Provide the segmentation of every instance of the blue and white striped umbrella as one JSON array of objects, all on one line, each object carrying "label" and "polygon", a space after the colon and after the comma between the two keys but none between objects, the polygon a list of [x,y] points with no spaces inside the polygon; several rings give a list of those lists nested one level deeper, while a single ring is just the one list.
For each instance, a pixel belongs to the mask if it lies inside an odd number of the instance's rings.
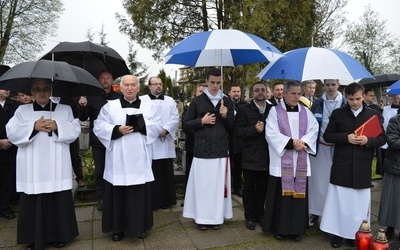
[{"label": "blue and white striped umbrella", "polygon": [[283,54],[272,45],[259,37],[251,34],[231,29],[233,30],[216,30],[198,33],[191,35],[180,42],[167,53],[165,57],[166,64],[180,64],[193,67],[222,66],[233,66],[261,62],[269,62],[277,59]]},{"label": "blue and white striped umbrella", "polygon": [[262,80],[271,79],[285,79],[301,81],[319,79],[335,79],[353,81],[363,78],[374,78],[359,62],[349,55],[339,50],[315,47],[309,47],[292,50],[285,53],[282,57],[266,66],[257,76]]},{"label": "blue and white striped umbrella", "polygon": [[388,87],[387,88],[387,92],[388,90],[387,94],[392,95],[399,95],[400,93],[400,80],[398,80]]}]

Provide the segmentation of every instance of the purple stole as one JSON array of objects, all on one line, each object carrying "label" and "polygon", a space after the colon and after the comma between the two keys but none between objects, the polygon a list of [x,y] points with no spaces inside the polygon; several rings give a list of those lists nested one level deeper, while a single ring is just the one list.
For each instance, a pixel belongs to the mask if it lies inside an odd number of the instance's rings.
[{"label": "purple stole", "polygon": [[[293,150],[286,149],[286,150],[281,159],[281,172],[282,192],[282,196],[293,196],[293,198],[306,198],[307,167],[307,152],[304,150],[298,151],[298,156],[297,161],[296,172],[294,176],[293,155]],[[279,103],[276,107],[278,124],[279,125],[280,133],[291,138],[292,138],[290,126],[287,112]],[[306,134],[308,121],[307,113],[304,107],[299,106],[299,138],[301,138]]]}]

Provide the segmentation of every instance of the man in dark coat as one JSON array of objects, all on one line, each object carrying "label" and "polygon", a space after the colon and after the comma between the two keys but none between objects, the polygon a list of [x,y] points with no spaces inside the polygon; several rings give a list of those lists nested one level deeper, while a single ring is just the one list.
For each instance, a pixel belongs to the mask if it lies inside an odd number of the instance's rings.
[{"label": "man in dark coat", "polygon": [[204,230],[208,228],[217,229],[224,222],[224,218],[230,219],[233,215],[230,189],[229,148],[229,132],[233,131],[234,125],[234,110],[232,101],[228,97],[224,95],[220,89],[221,85],[221,74],[219,69],[213,68],[208,72],[206,80],[207,86],[202,95],[196,97],[192,100],[187,114],[184,120],[184,129],[195,130],[194,156],[189,176],[188,184],[186,189],[183,216],[194,219],[199,229]]},{"label": "man in dark coat", "polygon": [[16,101],[9,98],[10,91],[6,90],[0,89],[0,217],[3,217],[7,219],[12,219],[16,217],[9,205],[12,195],[15,190],[16,182],[15,178],[16,166],[16,157],[17,147],[11,143],[8,139],[6,132],[6,125],[13,116],[15,112],[19,105],[19,102]]},{"label": "man in dark coat", "polygon": [[381,126],[381,133],[376,137],[367,137],[363,135],[356,135],[354,131],[372,117],[376,112],[366,107],[363,101],[363,86],[357,83],[352,83],[346,87],[345,92],[347,102],[347,106],[337,109],[333,111],[323,137],[326,142],[335,144],[333,160],[330,177],[330,182],[324,208],[320,227],[322,231],[328,232],[334,235],[331,241],[332,247],[337,248],[341,246],[343,238],[348,239],[351,245],[354,245],[355,234],[363,220],[369,220],[370,214],[370,202],[371,166],[375,148],[384,144],[386,140],[386,136]]},{"label": "man in dark coat", "polygon": [[242,165],[244,181],[243,194],[243,204],[245,212],[246,223],[246,227],[251,230],[255,230],[255,222],[261,223],[264,213],[264,206],[269,173],[268,169],[269,163],[269,156],[268,145],[265,139],[265,120],[272,105],[266,98],[266,87],[264,83],[260,82],[256,82],[251,88],[254,99],[250,103],[239,108],[235,117],[235,135],[242,139]]},{"label": "man in dark coat", "polygon": [[[242,143],[241,139],[233,133],[229,137],[229,144],[230,148],[229,148],[231,164],[232,173],[232,181],[233,193],[242,198],[242,170],[241,166],[242,156]],[[234,84],[230,86],[229,96],[234,104],[234,110],[235,117],[239,108],[247,104],[247,102],[241,99],[241,89],[239,85]]]},{"label": "man in dark coat", "polygon": [[273,104],[271,105],[275,106],[280,102],[283,100],[283,92],[284,84],[280,82],[278,82],[274,84],[272,88],[272,97],[268,100]]},{"label": "man in dark coat", "polygon": [[81,121],[85,121],[89,118],[90,122],[89,129],[89,144],[92,148],[93,158],[95,166],[96,176],[95,184],[98,200],[97,210],[102,211],[103,207],[103,201],[105,185],[103,178],[105,163],[105,148],[93,132],[94,120],[96,120],[101,108],[106,104],[108,100],[114,100],[119,98],[121,94],[114,92],[112,86],[113,78],[112,74],[108,71],[105,70],[100,73],[98,80],[103,87],[105,92],[103,94],[95,96],[81,97],[79,100],[79,118]]}]

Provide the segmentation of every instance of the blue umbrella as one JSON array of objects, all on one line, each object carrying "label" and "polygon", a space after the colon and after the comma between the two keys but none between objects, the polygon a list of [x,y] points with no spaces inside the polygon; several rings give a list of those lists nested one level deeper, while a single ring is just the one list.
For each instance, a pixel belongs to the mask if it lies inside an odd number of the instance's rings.
[{"label": "blue umbrella", "polygon": [[400,80],[399,80],[395,82],[386,89],[388,90],[387,94],[392,95],[396,95],[400,94]]},{"label": "blue umbrella", "polygon": [[360,63],[349,55],[338,50],[332,49],[313,47],[309,47],[292,50],[285,53],[282,57],[266,66],[257,76],[262,80],[269,79],[287,79],[301,81],[319,79],[335,79],[352,81],[363,78],[373,77]]},{"label": "blue umbrella", "polygon": [[257,36],[232,29],[230,30],[216,30],[197,33],[190,36],[181,41],[166,54],[165,58],[166,64],[180,64],[193,67],[222,66],[233,66],[261,62],[269,62],[278,59],[282,54],[279,50],[269,43]]}]

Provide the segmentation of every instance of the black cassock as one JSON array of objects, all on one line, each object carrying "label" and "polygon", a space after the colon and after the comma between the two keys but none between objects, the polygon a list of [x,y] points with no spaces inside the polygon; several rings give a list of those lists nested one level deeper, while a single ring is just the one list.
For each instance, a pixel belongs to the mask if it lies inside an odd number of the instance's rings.
[{"label": "black cassock", "polygon": [[70,241],[74,238],[79,235],[74,206],[71,190],[67,190],[58,192],[38,194],[34,195],[28,195],[21,192],[19,205],[17,243],[20,244],[35,244],[35,249],[44,249],[46,244],[54,242],[61,242],[65,243]]},{"label": "black cassock", "polygon": [[267,190],[263,224],[262,230],[265,232],[272,232],[281,235],[304,235],[308,224],[308,198],[294,198],[291,196],[282,196],[282,186],[280,177],[275,177],[270,175],[269,177]]}]

